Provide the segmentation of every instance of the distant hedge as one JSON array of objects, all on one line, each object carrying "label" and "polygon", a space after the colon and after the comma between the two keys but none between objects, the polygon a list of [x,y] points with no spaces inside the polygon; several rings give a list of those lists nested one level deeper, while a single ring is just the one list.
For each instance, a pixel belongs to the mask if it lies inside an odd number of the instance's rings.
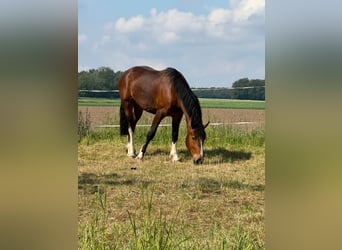
[{"label": "distant hedge", "polygon": [[[85,71],[78,72],[78,88],[79,92],[77,96],[82,97],[107,98],[119,98],[119,94],[116,92],[105,92],[110,91],[117,90],[118,81],[122,73],[121,71],[114,72],[113,70],[108,67],[101,67],[97,69],[92,69]],[[232,88],[194,88],[193,91],[197,97],[202,98],[231,99],[254,100],[265,100],[265,80],[242,78],[233,83]],[[104,92],[91,92],[95,90],[101,90]]]}]

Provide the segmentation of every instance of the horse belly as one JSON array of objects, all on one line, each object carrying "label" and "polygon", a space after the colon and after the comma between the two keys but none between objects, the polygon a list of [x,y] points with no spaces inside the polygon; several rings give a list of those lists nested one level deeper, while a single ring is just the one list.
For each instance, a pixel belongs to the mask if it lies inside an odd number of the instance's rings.
[{"label": "horse belly", "polygon": [[157,109],[156,105],[154,101],[154,96],[149,93],[145,91],[140,89],[139,91],[134,92],[133,99],[137,105],[141,107],[144,110],[151,113],[155,114]]},{"label": "horse belly", "polygon": [[172,105],[172,96],[170,90],[170,86],[161,84],[157,81],[147,82],[140,79],[140,81],[136,81],[132,87],[132,96],[134,101],[144,110],[151,113],[155,114],[157,111],[162,109],[167,112],[167,111]]}]

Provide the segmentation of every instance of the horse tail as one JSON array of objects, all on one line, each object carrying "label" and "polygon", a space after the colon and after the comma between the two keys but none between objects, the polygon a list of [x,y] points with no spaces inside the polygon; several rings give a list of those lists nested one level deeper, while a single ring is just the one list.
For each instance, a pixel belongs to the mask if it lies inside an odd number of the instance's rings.
[{"label": "horse tail", "polygon": [[120,134],[123,135],[128,135],[128,121],[124,111],[123,105],[121,103],[120,108]]}]

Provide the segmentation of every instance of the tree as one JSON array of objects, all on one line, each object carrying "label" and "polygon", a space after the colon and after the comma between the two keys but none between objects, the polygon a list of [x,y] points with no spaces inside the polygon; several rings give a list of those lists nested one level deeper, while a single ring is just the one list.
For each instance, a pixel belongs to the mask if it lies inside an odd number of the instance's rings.
[{"label": "tree", "polygon": [[[118,90],[117,86],[119,78],[123,72],[117,71],[119,72],[114,72],[111,68],[107,67],[101,67],[97,69],[91,69],[87,71],[82,71],[78,73],[78,90]],[[80,92],[78,96],[87,97],[117,97],[118,95],[117,93],[109,92],[102,92],[98,93],[90,92]]]},{"label": "tree", "polygon": [[243,78],[234,82],[232,86],[233,90],[231,95],[232,99],[237,99],[256,100],[265,100],[265,80],[255,79],[250,80],[247,78]]},{"label": "tree", "polygon": [[115,75],[113,70],[107,67],[100,67],[96,72],[95,83],[96,89],[101,90],[113,90],[114,88],[114,79],[115,81],[114,75]]},{"label": "tree", "polygon": [[78,73],[78,89],[86,90],[86,89],[90,90],[94,89],[95,76],[94,71],[83,71]]}]

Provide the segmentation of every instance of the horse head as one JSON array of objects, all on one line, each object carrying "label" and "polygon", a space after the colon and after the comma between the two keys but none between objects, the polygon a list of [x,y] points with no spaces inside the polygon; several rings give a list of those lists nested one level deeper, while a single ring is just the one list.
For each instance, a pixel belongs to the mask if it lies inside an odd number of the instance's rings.
[{"label": "horse head", "polygon": [[194,165],[195,164],[202,164],[204,159],[203,156],[203,148],[204,142],[206,138],[205,128],[208,126],[209,122],[205,125],[201,124],[202,125],[195,128],[189,127],[188,130],[186,138],[186,145],[189,151],[192,156]]}]

